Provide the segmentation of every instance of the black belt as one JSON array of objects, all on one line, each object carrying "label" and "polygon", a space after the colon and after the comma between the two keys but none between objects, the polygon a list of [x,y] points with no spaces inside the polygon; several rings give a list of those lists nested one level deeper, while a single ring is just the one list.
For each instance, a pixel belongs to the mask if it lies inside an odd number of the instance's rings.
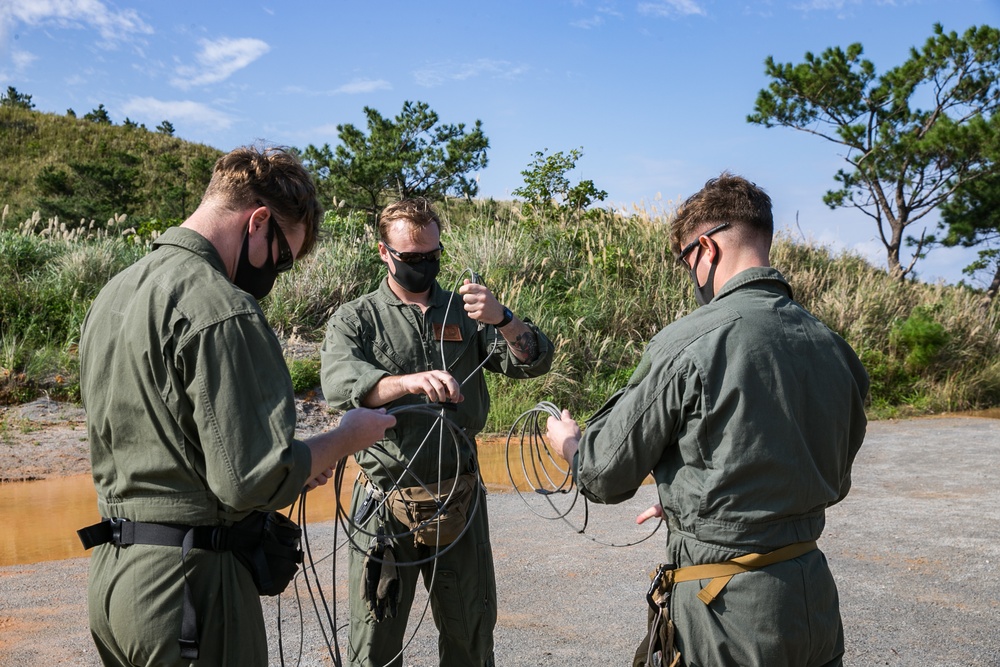
[{"label": "black belt", "polygon": [[[119,546],[138,544],[181,547],[181,557],[184,564],[189,549],[196,548],[217,551],[231,550],[234,546],[228,526],[190,526],[179,524],[139,522],[116,518],[111,518],[78,530],[78,535],[85,549],[109,543]],[[195,660],[199,657],[198,624],[185,566],[183,570],[185,583],[181,628],[179,640],[181,658]]]},{"label": "black belt", "polygon": [[191,547],[216,551],[225,551],[232,548],[226,526],[189,526],[181,524],[138,522],[125,519],[111,518],[78,530],[77,534],[86,550],[107,543],[111,543],[117,546],[125,546],[136,544],[182,547],[187,533],[193,531]]}]

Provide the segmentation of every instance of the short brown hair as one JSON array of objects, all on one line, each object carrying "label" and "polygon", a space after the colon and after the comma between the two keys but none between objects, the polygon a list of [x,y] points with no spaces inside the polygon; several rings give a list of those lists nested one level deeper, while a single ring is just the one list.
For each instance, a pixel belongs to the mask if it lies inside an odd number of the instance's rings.
[{"label": "short brown hair", "polygon": [[724,171],[720,176],[709,180],[701,190],[687,199],[678,210],[671,224],[670,235],[671,247],[675,255],[679,254],[683,244],[704,229],[728,222],[744,239],[765,237],[769,240],[773,235],[773,221],[771,200],[764,190],[742,177]]},{"label": "short brown hair", "polygon": [[428,199],[419,197],[400,200],[386,206],[381,212],[378,223],[379,238],[384,242],[388,239],[388,232],[394,223],[401,220],[407,220],[416,230],[435,224],[440,232],[442,228],[441,222]]},{"label": "short brown hair", "polygon": [[286,148],[278,147],[245,146],[233,150],[216,161],[210,181],[202,200],[216,199],[229,209],[241,209],[261,203],[270,208],[276,220],[284,227],[301,226],[305,227],[305,238],[297,258],[307,256],[315,246],[324,211],[318,201],[315,185],[298,158]]}]

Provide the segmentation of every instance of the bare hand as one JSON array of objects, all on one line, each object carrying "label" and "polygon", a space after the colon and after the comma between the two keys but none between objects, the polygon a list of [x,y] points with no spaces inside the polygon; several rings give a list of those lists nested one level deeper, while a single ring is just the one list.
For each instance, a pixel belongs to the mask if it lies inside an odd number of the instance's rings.
[{"label": "bare hand", "polygon": [[572,418],[569,411],[564,409],[560,419],[553,416],[548,416],[546,437],[552,449],[567,462],[571,463],[578,449],[581,433],[579,426]]},{"label": "bare hand", "polygon": [[647,520],[653,518],[663,519],[663,507],[659,504],[655,504],[637,516],[636,521],[637,524],[642,524]]},{"label": "bare hand", "polygon": [[310,473],[311,478],[306,484],[306,489],[312,489],[325,484],[334,474],[333,469],[340,460],[370,446],[384,437],[386,430],[396,424],[396,418],[386,413],[385,409],[356,408],[345,412],[336,428],[303,440],[310,450],[311,456]]},{"label": "bare hand", "polygon": [[470,318],[488,324],[497,324],[503,320],[503,307],[492,293],[486,286],[472,282],[466,279],[458,291],[463,297],[465,310]]},{"label": "bare hand", "polygon": [[382,439],[387,429],[395,425],[396,417],[387,414],[384,408],[375,409],[361,408],[355,408],[344,413],[335,431],[343,431],[345,436],[351,439],[353,452],[359,451]]},{"label": "bare hand", "polygon": [[332,468],[328,468],[306,483],[306,491],[310,491],[320,486],[325,485],[334,474],[334,470]]},{"label": "bare hand", "polygon": [[433,370],[424,372],[401,376],[399,380],[408,394],[422,394],[427,396],[428,400],[435,403],[461,403],[464,399],[458,382],[448,371]]}]

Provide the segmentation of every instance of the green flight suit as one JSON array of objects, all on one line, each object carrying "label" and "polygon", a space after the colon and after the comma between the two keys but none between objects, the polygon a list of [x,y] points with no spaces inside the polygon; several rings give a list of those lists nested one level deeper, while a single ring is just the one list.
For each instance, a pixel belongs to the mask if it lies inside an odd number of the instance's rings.
[{"label": "green flight suit", "polygon": [[[735,275],[709,304],[666,327],[651,340],[629,384],[588,422],[574,466],[580,490],[595,502],[614,503],[630,498],[651,470],[668,523],[667,560],[679,567],[725,560],[748,553],[765,553],[793,543],[815,540],[822,534],[826,508],[842,499],[849,491],[851,466],[866,432],[864,401],[870,382],[857,356],[844,341],[792,300],[790,288],[777,270],[757,267]],[[822,551],[816,550],[798,558],[734,577],[709,606],[695,597],[706,581],[681,582],[674,587],[671,608],[683,664],[689,667],[807,667],[841,664],[844,644],[836,587]]]},{"label": "green flight suit", "polygon": [[[111,279],[92,304],[83,325],[80,345],[81,395],[86,410],[93,472],[101,517],[191,525],[228,525],[255,510],[279,509],[293,503],[307,479],[312,462],[309,447],[294,439],[295,413],[292,384],[278,342],[255,300],[230,282],[221,258],[208,240],[191,230],[176,227],[163,234],[146,257]],[[178,655],[183,587],[180,547],[106,544],[96,547],[90,567],[89,606],[92,634],[107,665],[187,665]],[[266,665],[267,649],[260,601],[249,572],[231,554],[194,549],[187,556],[186,567],[199,623],[200,665]]]},{"label": "green flight suit", "polygon": [[[490,401],[481,367],[515,378],[538,377],[549,370],[553,354],[553,344],[532,324],[539,344],[538,358],[527,364],[517,360],[498,331],[490,325],[479,331],[477,322],[465,315],[462,298],[433,285],[428,310],[402,303],[384,279],[378,290],[340,307],[329,322],[321,351],[323,391],[330,405],[344,409],[356,407],[383,377],[442,369],[442,337],[444,364],[462,386],[463,401],[446,414],[473,440],[485,425]],[[496,619],[496,592],[485,493],[479,490],[477,511],[469,523],[468,532],[437,560],[420,568],[426,587],[433,581],[431,604],[439,636],[439,657],[441,666],[470,667],[493,664],[493,630]],[[435,482],[474,470],[473,453],[464,445],[458,451],[446,428],[441,446],[441,426],[435,426],[435,417],[405,412],[397,414],[397,422],[381,443],[389,457],[364,450],[355,456],[367,476],[383,490],[391,490],[394,478],[403,487]],[[406,628],[407,615],[413,600],[418,567],[400,567],[401,599],[397,617],[376,623],[359,597],[364,555],[352,548],[348,557],[351,625],[347,654],[352,665],[382,667],[401,651]],[[410,536],[395,542],[396,561],[415,561],[433,555],[432,547],[416,546]],[[408,530],[386,511],[364,517],[361,525],[371,533],[381,521],[391,535]],[[424,396],[404,396],[385,407],[427,404]],[[354,516],[365,495],[363,485],[356,485],[350,514]],[[369,539],[359,534],[360,547],[367,548]],[[402,474],[407,460],[413,475]],[[403,664],[398,657],[391,665]]]}]

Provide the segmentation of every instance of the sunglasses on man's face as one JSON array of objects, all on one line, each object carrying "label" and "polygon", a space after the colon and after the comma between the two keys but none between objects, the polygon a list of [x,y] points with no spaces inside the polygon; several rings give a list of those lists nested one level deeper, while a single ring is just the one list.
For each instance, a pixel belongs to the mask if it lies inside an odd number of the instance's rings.
[{"label": "sunglasses on man's face", "polygon": [[269,246],[271,238],[276,237],[278,242],[278,257],[274,262],[277,273],[286,272],[292,268],[294,261],[294,255],[277,221],[272,214],[269,237]]},{"label": "sunglasses on man's face", "polygon": [[703,233],[698,235],[694,240],[685,246],[677,256],[677,260],[686,268],[690,268],[685,261],[686,256],[690,254],[699,245],[699,241],[702,236],[709,237],[718,232],[730,226],[732,223],[726,222],[714,227]]},{"label": "sunglasses on man's face", "polygon": [[439,261],[444,249],[443,244],[439,244],[438,248],[429,252],[400,252],[394,249],[387,243],[383,241],[384,247],[399,260],[407,264],[415,264],[425,260],[430,261]]},{"label": "sunglasses on man's face", "polygon": [[294,263],[294,255],[287,240],[278,223],[277,219],[272,210],[261,201],[257,200],[257,205],[268,208],[271,214],[268,235],[268,247],[270,252],[272,242],[276,237],[278,242],[278,255],[277,259],[272,258],[277,273],[282,273],[291,269]]}]

